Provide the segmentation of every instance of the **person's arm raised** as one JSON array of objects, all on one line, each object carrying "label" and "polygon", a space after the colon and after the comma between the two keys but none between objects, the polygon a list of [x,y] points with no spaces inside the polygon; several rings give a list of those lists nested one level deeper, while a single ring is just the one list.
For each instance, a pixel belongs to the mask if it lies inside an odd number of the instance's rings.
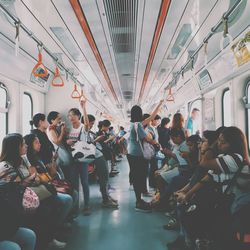
[{"label": "person's arm raised", "polygon": [[153,120],[157,114],[159,110],[159,109],[164,101],[165,100],[161,100],[154,110],[150,116],[143,121],[142,122],[143,126],[145,126],[149,124],[151,120]]},{"label": "person's arm raised", "polygon": [[89,121],[86,109],[86,105],[87,99],[85,98],[81,98],[80,102],[80,106],[81,106],[83,115],[84,123],[85,130],[88,131],[90,128]]}]

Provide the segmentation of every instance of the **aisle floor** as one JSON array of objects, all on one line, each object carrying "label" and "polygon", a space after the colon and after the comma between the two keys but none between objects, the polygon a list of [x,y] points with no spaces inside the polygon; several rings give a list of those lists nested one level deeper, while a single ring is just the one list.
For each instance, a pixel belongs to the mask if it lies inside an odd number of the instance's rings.
[{"label": "aisle floor", "polygon": [[153,212],[148,214],[144,213],[136,212],[134,208],[135,204],[135,199],[134,192],[129,190],[128,177],[129,167],[126,159],[122,159],[124,160],[117,165],[121,173],[114,178],[110,178],[110,183],[116,190],[110,194],[119,201],[119,209],[115,210],[104,208],[101,205],[102,200],[98,185],[92,184],[90,187],[90,191],[92,214],[89,216],[80,215],[74,223],[68,240],[67,250],[166,250],[166,243],[171,241],[176,238],[177,233],[163,230],[162,225],[168,221],[166,216],[162,213]]}]

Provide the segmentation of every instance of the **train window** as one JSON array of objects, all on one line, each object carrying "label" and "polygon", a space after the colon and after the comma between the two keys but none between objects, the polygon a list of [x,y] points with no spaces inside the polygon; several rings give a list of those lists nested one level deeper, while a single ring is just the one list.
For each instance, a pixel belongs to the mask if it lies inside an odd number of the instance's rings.
[{"label": "train window", "polygon": [[8,94],[7,89],[4,84],[0,83],[0,125],[1,123],[0,132],[0,147],[1,149],[2,140],[4,137],[8,132],[8,119],[7,121],[8,115],[8,108],[7,110],[8,102]]},{"label": "train window", "polygon": [[231,112],[231,104],[230,91],[228,88],[224,90],[222,97],[222,120],[223,126],[231,126],[232,117],[230,116],[232,115]]},{"label": "train window", "polygon": [[31,126],[30,123],[29,123],[33,116],[33,101],[31,95],[28,93],[24,92],[23,97],[22,114],[22,129],[23,135],[29,134],[31,129],[33,128]]},{"label": "train window", "polygon": [[200,111],[199,114],[196,124],[195,130],[197,130],[192,132],[194,133],[198,130],[201,135],[202,129],[202,100],[200,99],[196,99],[198,100],[195,100],[189,104],[190,106],[189,105],[190,109],[189,107],[190,115],[191,115],[192,110],[196,108],[197,109]]},{"label": "train window", "polygon": [[[249,149],[250,147],[250,110],[248,107],[247,110],[247,127],[248,141]],[[247,100],[247,104],[250,104],[250,81],[247,85],[246,92]]]}]

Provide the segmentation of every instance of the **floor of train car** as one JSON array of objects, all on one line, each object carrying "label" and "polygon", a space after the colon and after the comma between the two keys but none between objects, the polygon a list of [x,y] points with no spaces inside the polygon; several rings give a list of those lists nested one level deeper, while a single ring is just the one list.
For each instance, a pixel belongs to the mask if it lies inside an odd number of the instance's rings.
[{"label": "floor of train car", "polygon": [[98,185],[93,184],[90,186],[90,190],[92,214],[89,216],[80,215],[75,221],[70,233],[68,235],[66,250],[121,250],[166,250],[166,243],[171,241],[176,238],[177,233],[163,230],[162,225],[167,223],[167,217],[162,213],[153,212],[147,214],[134,211],[135,201],[134,191],[129,191],[128,178],[129,167],[128,166],[127,160],[123,159],[118,165],[120,171],[119,175],[113,178],[110,178],[110,183],[116,190],[110,194],[119,200],[119,204],[120,206],[118,210],[114,210],[101,207],[101,196],[99,190]]}]

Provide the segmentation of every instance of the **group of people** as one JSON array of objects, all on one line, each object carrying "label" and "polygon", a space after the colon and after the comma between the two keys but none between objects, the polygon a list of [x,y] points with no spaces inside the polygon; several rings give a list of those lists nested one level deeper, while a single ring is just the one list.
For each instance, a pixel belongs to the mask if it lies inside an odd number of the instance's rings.
[{"label": "group of people", "polygon": [[[79,184],[83,191],[83,215],[91,215],[88,163],[94,164],[102,198],[102,206],[106,208],[118,209],[118,201],[109,195],[109,177],[117,176],[116,161],[126,153],[130,169],[129,183],[135,194],[136,201],[135,210],[143,212],[164,211],[169,218],[168,224],[163,227],[168,230],[179,230],[179,236],[175,241],[168,244],[168,249],[216,249],[238,249],[248,244],[247,232],[250,223],[248,213],[250,206],[249,175],[249,158],[246,137],[238,127],[221,127],[214,131],[204,131],[201,137],[197,122],[199,110],[194,108],[186,124],[182,113],[176,113],[171,121],[168,117],[161,118],[158,114],[163,101],[158,104],[151,114],[144,114],[140,106],[133,106],[131,110],[131,123],[127,133],[122,126],[118,134],[115,133],[110,121],[106,120],[98,122],[98,131],[94,133],[93,129],[96,119],[93,115],[87,113],[86,100],[82,99],[80,103],[80,110],[76,108],[70,109],[67,116],[70,127],[67,128],[59,113],[55,111],[50,112],[47,117],[42,113],[35,114],[30,124],[35,127],[30,134],[23,136],[17,133],[7,134],[3,140],[0,158],[0,250],[5,249],[44,249],[47,245],[58,248],[64,248],[67,244],[59,239],[79,213]],[[95,152],[90,161],[81,161],[72,154],[75,144],[81,141],[94,145]],[[147,202],[143,197],[153,197],[152,202]],[[109,172],[109,161],[112,168]]]},{"label": "group of people", "polygon": [[[97,133],[92,131],[95,121],[95,116],[86,113],[86,100],[80,100],[81,110],[75,108],[69,109],[68,116],[70,127],[66,128],[59,112],[53,111],[46,115],[39,113],[34,116],[30,124],[35,127],[30,134],[23,136],[17,133],[7,134],[3,140],[0,158],[0,215],[1,219],[0,234],[0,249],[23,249],[28,250],[35,249],[45,249],[47,245],[56,248],[64,248],[67,244],[59,239],[68,228],[73,219],[77,217],[79,212],[79,178],[83,192],[83,215],[91,215],[89,183],[88,161],[79,161],[73,157],[72,153],[74,145],[77,141],[84,141],[95,146],[95,151],[92,162],[95,167],[95,173],[99,184],[102,197],[102,207],[107,208],[118,209],[118,201],[109,195],[109,176],[116,176],[119,172],[115,168],[117,155],[121,157],[121,152],[115,149],[125,133],[123,127],[118,135],[112,134],[110,121],[106,120],[99,122]],[[112,167],[109,173],[108,160],[112,160]]]},{"label": "group of people", "polygon": [[[248,147],[244,133],[238,127],[221,127],[214,131],[206,130],[201,137],[197,122],[200,111],[196,108],[192,110],[191,115],[186,123],[182,114],[177,112],[174,116],[171,124],[169,118],[161,118],[157,114],[162,104],[162,100],[151,114],[143,114],[142,109],[137,105],[132,107],[131,112],[130,135],[128,141],[128,160],[130,168],[130,182],[133,186],[136,198],[135,210],[143,212],[164,211],[169,218],[168,224],[164,225],[165,230],[179,230],[179,236],[175,241],[167,244],[168,250],[201,249],[249,249],[250,217],[248,213],[250,206],[250,173]],[[150,203],[141,197],[153,195],[148,192],[148,185],[155,193],[154,197]],[[159,159],[158,155],[164,155]],[[155,152],[150,155],[150,151]]]}]

